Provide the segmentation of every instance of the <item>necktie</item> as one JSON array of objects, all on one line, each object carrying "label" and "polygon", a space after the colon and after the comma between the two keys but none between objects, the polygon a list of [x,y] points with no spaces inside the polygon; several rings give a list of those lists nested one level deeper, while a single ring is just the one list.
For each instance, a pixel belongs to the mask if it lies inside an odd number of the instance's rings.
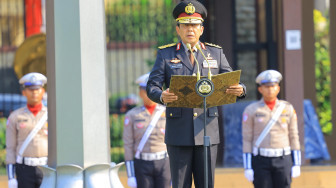
[{"label": "necktie", "polygon": [[[189,58],[192,66],[193,64],[194,66],[194,58],[193,54],[190,54],[194,52],[190,52],[190,50],[189,49]],[[192,48],[192,50],[193,50],[193,49]]]}]

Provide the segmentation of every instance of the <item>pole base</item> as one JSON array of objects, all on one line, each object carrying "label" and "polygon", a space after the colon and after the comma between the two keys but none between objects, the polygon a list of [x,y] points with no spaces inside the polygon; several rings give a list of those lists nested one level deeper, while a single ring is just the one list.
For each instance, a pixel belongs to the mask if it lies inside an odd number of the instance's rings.
[{"label": "pole base", "polygon": [[43,179],[40,188],[62,188],[66,187],[71,188],[98,188],[102,187],[111,188],[123,188],[123,187],[118,176],[118,171],[121,166],[125,164],[122,162],[118,164],[113,163],[109,164],[99,164],[91,166],[85,169],[77,165],[65,165],[59,166],[55,169],[51,168],[47,166],[39,166],[43,173]]}]

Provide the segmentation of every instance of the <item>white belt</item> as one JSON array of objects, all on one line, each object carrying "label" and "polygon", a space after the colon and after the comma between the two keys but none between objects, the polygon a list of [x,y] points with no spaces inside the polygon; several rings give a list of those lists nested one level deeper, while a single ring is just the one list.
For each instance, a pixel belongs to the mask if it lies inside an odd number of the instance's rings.
[{"label": "white belt", "polygon": [[42,166],[47,164],[47,159],[49,158],[45,157],[37,158],[25,157],[17,156],[16,161],[16,162],[20,164],[24,164],[30,166]]},{"label": "white belt", "polygon": [[146,160],[147,161],[160,160],[165,158],[168,157],[168,153],[165,151],[161,151],[163,152],[149,153],[142,153],[140,154],[140,158],[135,157],[138,159]]},{"label": "white belt", "polygon": [[282,148],[278,149],[264,148],[259,148],[253,147],[253,155],[255,156],[259,154],[260,156],[269,157],[278,157],[291,154],[291,152],[290,147]]}]

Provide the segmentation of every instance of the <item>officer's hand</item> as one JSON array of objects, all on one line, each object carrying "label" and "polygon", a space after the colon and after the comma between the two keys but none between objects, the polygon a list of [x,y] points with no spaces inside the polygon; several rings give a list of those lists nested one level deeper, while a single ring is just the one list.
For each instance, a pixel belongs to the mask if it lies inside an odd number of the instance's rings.
[{"label": "officer's hand", "polygon": [[253,169],[245,169],[245,170],[244,174],[248,181],[253,182],[254,178],[254,173]]},{"label": "officer's hand", "polygon": [[292,176],[294,178],[301,176],[300,175],[300,166],[293,166],[291,170]]},{"label": "officer's hand", "polygon": [[137,186],[136,178],[134,177],[129,177],[127,181],[128,186],[132,188],[136,188]]},{"label": "officer's hand", "polygon": [[18,187],[18,183],[16,179],[15,178],[11,178],[13,179],[8,180],[8,188],[17,188]]},{"label": "officer's hand", "polygon": [[240,96],[244,93],[244,90],[242,85],[238,84],[239,85],[230,86],[226,89],[226,93],[229,94],[231,94],[239,97]]},{"label": "officer's hand", "polygon": [[177,97],[174,93],[169,92],[169,88],[167,89],[166,90],[162,92],[161,96],[163,104],[164,103],[169,103],[177,100],[178,99],[178,95]]}]

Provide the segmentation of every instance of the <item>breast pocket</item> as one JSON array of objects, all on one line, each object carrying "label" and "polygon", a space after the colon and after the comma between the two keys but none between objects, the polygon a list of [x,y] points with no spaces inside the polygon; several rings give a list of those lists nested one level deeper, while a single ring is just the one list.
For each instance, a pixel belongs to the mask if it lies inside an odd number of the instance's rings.
[{"label": "breast pocket", "polygon": [[180,108],[166,108],[166,118],[180,118],[182,115],[182,109]]},{"label": "breast pocket", "polygon": [[167,65],[167,69],[170,75],[182,75],[183,73],[183,65],[180,61],[180,63],[168,63]]},{"label": "breast pocket", "polygon": [[[202,76],[208,76],[209,68],[202,68],[201,73],[202,71]],[[210,70],[212,75],[220,74],[219,73],[219,69],[217,68],[213,69],[215,68],[211,68]]]},{"label": "breast pocket", "polygon": [[209,108],[208,112],[208,116],[211,117],[218,117],[218,111],[217,107],[212,107],[214,108]]}]

